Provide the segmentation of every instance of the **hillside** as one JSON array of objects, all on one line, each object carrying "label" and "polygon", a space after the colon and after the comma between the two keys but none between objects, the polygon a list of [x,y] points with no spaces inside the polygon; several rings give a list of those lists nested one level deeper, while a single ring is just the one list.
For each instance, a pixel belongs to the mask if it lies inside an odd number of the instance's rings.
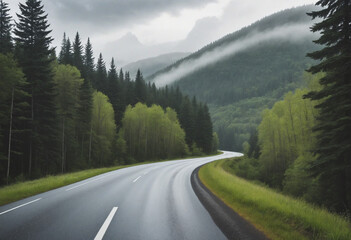
[{"label": "hillside", "polygon": [[226,36],[153,75],[148,80],[154,82],[159,86],[167,84],[179,86],[184,93],[197,96],[200,100],[208,103],[214,123],[214,128],[219,134],[222,149],[233,150],[241,150],[243,142],[247,140],[251,132],[259,123],[261,119],[261,110],[270,107],[287,92],[303,85],[303,72],[313,61],[307,58],[305,53],[313,51],[317,48],[312,42],[316,37],[308,30],[312,23],[310,17],[305,14],[314,9],[314,6],[309,5],[282,11],[267,17],[247,27]]},{"label": "hillside", "polygon": [[179,52],[175,52],[175,53],[164,54],[159,56],[140,60],[123,66],[123,70],[126,71],[130,72],[130,76],[135,76],[139,68],[145,77],[147,77],[168,66],[172,64],[189,55],[190,53]]}]

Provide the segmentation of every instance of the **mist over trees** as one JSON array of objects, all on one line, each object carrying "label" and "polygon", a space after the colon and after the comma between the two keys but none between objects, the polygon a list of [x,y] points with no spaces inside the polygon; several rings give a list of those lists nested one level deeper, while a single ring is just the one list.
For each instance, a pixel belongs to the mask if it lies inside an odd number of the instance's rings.
[{"label": "mist over trees", "polygon": [[264,111],[262,120],[257,131],[252,133],[246,149],[247,156],[236,162],[233,166],[238,175],[251,179],[259,180],[285,193],[322,206],[348,217],[351,207],[350,202],[351,178],[350,145],[351,141],[350,94],[351,39],[350,35],[351,29],[351,1],[329,1],[317,1],[321,8],[308,14],[314,18],[321,18],[319,22],[312,27],[312,31],[321,31],[321,35],[315,43],[323,45],[323,49],[307,54],[312,58],[320,61],[308,69],[311,74],[305,74],[308,86],[286,94],[283,100],[276,102],[272,108]]},{"label": "mist over trees", "polygon": [[[244,142],[248,140],[252,131],[256,129],[262,119],[261,113],[264,109],[272,107],[276,101],[283,99],[284,95],[288,92],[304,86],[303,73],[314,61],[306,57],[307,52],[316,50],[320,47],[313,43],[313,34],[309,32],[308,25],[312,25],[311,18],[305,14],[317,8],[312,5],[308,5],[285,10],[264,18],[252,24],[209,44],[205,47],[150,77],[146,80],[152,81],[158,77],[172,73],[172,69],[182,68],[182,66],[192,67],[192,62],[202,58],[206,59],[208,55],[215,55],[218,51],[236,43],[243,48],[235,54],[223,58],[185,76],[174,82],[172,86],[178,86],[183,93],[196,96],[199,100],[207,103],[212,117],[214,130],[218,133],[221,149],[237,151],[242,151]],[[281,26],[301,26],[305,33],[302,37],[296,32],[292,31],[286,35],[294,35],[294,41],[286,38],[275,38],[255,44],[249,48],[245,48],[246,41],[256,41],[255,37],[285,28]]]},{"label": "mist over trees", "polygon": [[[136,162],[186,156],[190,154],[208,154],[216,151],[217,141],[213,134],[212,125],[207,106],[198,101],[194,98],[192,102],[176,88],[167,88],[157,89],[155,85],[147,84],[144,80],[142,73],[138,71],[135,77],[116,67],[113,59],[107,64],[100,53],[96,63],[90,38],[83,45],[78,31],[72,40],[64,34],[58,57],[50,46],[53,39],[50,37],[51,29],[41,0],[28,0],[19,5],[18,21],[13,26],[7,3],[0,0],[0,70],[1,74],[0,85],[0,177],[0,184],[31,178],[36,178],[50,174],[63,173],[85,168],[107,166],[115,164],[126,164]],[[190,122],[191,128],[185,128]],[[187,111],[187,115],[181,114]]]}]

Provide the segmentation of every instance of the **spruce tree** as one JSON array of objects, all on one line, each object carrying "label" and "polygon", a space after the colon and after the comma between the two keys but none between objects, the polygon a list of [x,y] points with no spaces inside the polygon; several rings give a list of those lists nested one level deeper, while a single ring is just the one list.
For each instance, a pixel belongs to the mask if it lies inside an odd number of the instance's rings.
[{"label": "spruce tree", "polygon": [[11,52],[13,47],[11,35],[12,24],[11,23],[11,18],[8,13],[9,11],[8,4],[6,3],[2,0],[0,0],[0,53],[7,54],[5,53]]},{"label": "spruce tree", "polygon": [[83,83],[80,88],[79,95],[79,105],[77,111],[77,123],[76,121],[77,126],[78,142],[80,146],[80,156],[81,160],[86,162],[89,166],[88,158],[89,160],[89,143],[91,131],[92,106],[93,104],[93,92],[90,81],[85,78]]},{"label": "spruce tree", "polygon": [[71,43],[69,38],[68,37],[65,43],[65,46],[63,54],[62,62],[60,63],[65,64],[73,65],[73,59],[72,48]]},{"label": "spruce tree", "polygon": [[31,107],[32,130],[29,139],[29,169],[35,168],[45,174],[53,172],[57,169],[59,153],[57,138],[58,133],[54,86],[50,55],[52,50],[48,48],[53,39],[49,35],[51,32],[47,20],[47,16],[44,11],[41,0],[28,0],[23,4],[19,4],[21,13],[17,14],[18,21],[14,32],[16,36],[15,38],[18,57],[20,65],[29,83],[29,92],[31,95],[31,99],[30,103]]},{"label": "spruce tree", "polygon": [[114,63],[114,58],[112,58],[110,68],[108,74],[108,82],[107,95],[109,98],[111,103],[114,110],[114,117],[116,125],[117,126],[119,126],[122,118],[123,112],[120,112],[121,96],[121,92],[120,85],[118,80],[118,76],[115,64]]},{"label": "spruce tree", "polygon": [[120,82],[123,82],[125,80],[124,75],[123,69],[121,67],[119,74],[119,78]]},{"label": "spruce tree", "polygon": [[75,41],[73,42],[72,49],[73,49],[72,58],[73,66],[77,67],[77,68],[81,73],[83,78],[85,78],[84,74],[82,74],[83,72],[83,67],[84,69],[83,62],[83,47],[81,43],[80,37],[78,32],[77,32],[75,37]]},{"label": "spruce tree", "polygon": [[146,101],[146,87],[145,82],[144,80],[141,72],[139,68],[136,75],[135,84],[135,97],[136,97],[135,101],[136,103],[138,102],[145,103]]},{"label": "spruce tree", "polygon": [[90,42],[90,41],[89,37],[85,46],[84,61],[84,69],[82,75],[85,78],[90,81],[91,85],[93,83],[94,73],[94,67],[95,69],[94,60],[92,46]]},{"label": "spruce tree", "polygon": [[134,105],[136,104],[135,91],[135,85],[133,81],[131,81],[129,72],[126,72],[125,75],[125,79],[124,83],[125,89],[125,96],[126,106],[129,105]]},{"label": "spruce tree", "polygon": [[64,62],[63,62],[66,46],[66,41],[67,41],[66,37],[66,33],[64,33],[63,38],[61,45],[61,49],[59,55],[58,61],[60,64],[64,64]]},{"label": "spruce tree", "polygon": [[103,59],[101,52],[100,54],[97,63],[96,69],[95,84],[92,86],[95,88],[99,91],[105,94],[107,89],[107,75],[105,63]]},{"label": "spruce tree", "polygon": [[187,96],[186,95],[183,99],[182,103],[180,108],[179,121],[186,134],[186,142],[189,147],[191,147],[193,143],[194,139],[194,131],[195,133],[194,126],[193,111],[191,102]]},{"label": "spruce tree", "polygon": [[318,145],[315,151],[317,159],[313,165],[312,169],[319,179],[321,186],[324,204],[336,211],[351,210],[351,99],[350,95],[351,91],[351,0],[321,0],[315,3],[323,8],[308,14],[314,18],[322,18],[321,22],[315,24],[312,28],[312,32],[321,32],[320,38],[313,42],[326,46],[318,51],[308,54],[308,56],[316,60],[322,61],[308,70],[313,73],[325,72],[325,76],[319,81],[323,88],[317,92],[310,92],[307,97],[321,102],[315,107],[319,110],[318,123],[314,130],[317,132]]}]

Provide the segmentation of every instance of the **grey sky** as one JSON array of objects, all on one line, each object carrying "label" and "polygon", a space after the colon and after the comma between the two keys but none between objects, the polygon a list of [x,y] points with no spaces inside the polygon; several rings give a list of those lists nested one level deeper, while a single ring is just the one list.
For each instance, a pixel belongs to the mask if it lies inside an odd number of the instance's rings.
[{"label": "grey sky", "polygon": [[[205,43],[212,41],[224,35],[239,29],[256,21],[263,17],[284,9],[317,2],[313,0],[214,0],[43,0],[45,10],[49,15],[49,21],[53,30],[54,45],[60,46],[64,31],[72,39],[78,30],[81,35],[84,44],[89,36],[96,54],[101,51],[109,51],[105,46],[111,46],[117,40],[129,32],[133,33],[143,45],[155,47],[160,44],[182,41],[179,45],[177,50],[194,51],[201,47]],[[12,14],[18,11],[18,3],[26,0],[6,0],[10,5]],[[110,52],[102,54],[109,56],[113,55],[118,59],[118,52],[114,53],[114,48]]]}]

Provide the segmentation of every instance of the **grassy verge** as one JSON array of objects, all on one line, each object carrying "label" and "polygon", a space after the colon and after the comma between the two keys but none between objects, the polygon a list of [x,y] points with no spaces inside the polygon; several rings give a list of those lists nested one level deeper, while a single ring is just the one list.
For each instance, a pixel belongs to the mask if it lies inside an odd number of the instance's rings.
[{"label": "grassy verge", "polygon": [[271,239],[335,239],[342,240],[351,239],[351,223],[339,216],[332,214],[325,210],[313,206],[302,201],[285,196],[265,187],[254,184],[236,176],[224,170],[223,166],[227,160],[222,160],[207,164],[200,169],[199,176],[202,182],[217,196],[221,199],[236,212],[249,221],[266,234]]},{"label": "grassy verge", "polygon": [[[97,175],[116,170],[123,168],[145,164],[158,162],[169,161],[171,160],[160,160],[162,161],[143,162],[130,165],[117,166],[113,167],[105,168],[92,169],[84,170],[76,172],[53,176],[49,176],[35,180],[17,183],[7,186],[0,188],[0,206],[41,193],[54,189],[93,177]],[[208,157],[206,156],[191,156],[187,158],[189,158]],[[212,156],[221,154],[223,152],[216,152],[218,153],[208,156]]]}]

